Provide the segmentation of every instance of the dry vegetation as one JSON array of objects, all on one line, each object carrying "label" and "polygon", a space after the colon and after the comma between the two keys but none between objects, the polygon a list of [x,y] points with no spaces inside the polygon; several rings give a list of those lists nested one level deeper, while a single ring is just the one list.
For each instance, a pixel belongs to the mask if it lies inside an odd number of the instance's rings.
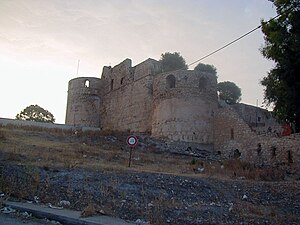
[{"label": "dry vegetation", "polygon": [[28,127],[27,130],[22,129],[13,129],[5,127],[0,129],[0,149],[1,153],[6,155],[6,159],[12,163],[14,162],[18,164],[36,166],[47,168],[56,167],[69,168],[82,168],[98,170],[103,169],[121,171],[127,170],[132,171],[156,172],[163,173],[194,176],[214,176],[220,178],[229,178],[242,177],[247,179],[260,180],[282,180],[284,177],[284,171],[272,168],[268,169],[262,169],[236,159],[230,160],[211,162],[187,156],[176,155],[168,153],[160,152],[153,146],[149,146],[142,148],[136,147],[133,152],[131,168],[128,168],[129,148],[126,144],[126,134],[122,133],[112,135],[110,132],[98,132],[92,131],[76,134],[58,129],[54,129],[45,131],[32,127]]},{"label": "dry vegetation", "polygon": [[82,134],[76,135],[70,132],[53,131],[44,135],[43,131],[19,130],[13,130],[5,128],[1,128],[0,133],[0,138],[5,141],[0,142],[1,153],[6,155],[6,160],[12,163],[14,162],[18,164],[36,166],[47,168],[53,167],[74,168],[82,168],[100,170],[100,169],[117,170],[128,170],[147,171],[173,173],[187,173],[192,172],[191,168],[189,164],[191,158],[186,158],[179,156],[162,153],[154,153],[156,150],[150,147],[146,149],[141,150],[137,147],[133,152],[131,168],[128,168],[129,148],[126,144],[126,135],[122,134],[118,134],[114,136],[106,134],[106,136],[98,132],[86,132]]},{"label": "dry vegetation", "polygon": [[[62,170],[71,171],[75,169],[116,174],[152,174],[175,175],[182,184],[182,179],[213,178],[213,186],[220,181],[220,183],[235,180],[239,182],[242,180],[251,181],[250,186],[257,181],[280,181],[286,178],[285,170],[270,168],[259,168],[248,163],[237,160],[209,161],[190,156],[176,155],[162,151],[155,146],[153,142],[147,143],[144,137],[140,137],[140,144],[135,148],[130,169],[128,166],[129,148],[126,144],[127,133],[96,132],[71,132],[58,129],[46,130],[42,128],[28,127],[20,129],[16,127],[0,127],[0,166],[5,164],[22,166],[24,171],[22,177],[27,183],[26,187],[20,186],[18,177],[3,177],[0,172],[0,192],[4,192],[8,196],[12,196],[22,199],[28,199],[40,191],[41,182],[44,190],[43,201],[48,202],[54,202],[53,197],[46,193],[53,192],[49,176],[42,180],[39,167],[45,171]],[[71,177],[64,180],[67,184],[63,193],[68,199],[79,199],[71,203],[72,207],[82,209],[82,216],[88,216],[101,213],[127,218],[124,212],[119,210],[123,203],[127,210],[135,211],[137,215],[142,215],[153,224],[166,224],[166,214],[176,210],[187,218],[186,209],[189,204],[183,200],[179,196],[170,198],[161,192],[153,197],[149,197],[149,190],[144,190],[143,184],[139,194],[140,204],[144,207],[143,211],[139,206],[135,208],[128,199],[128,192],[116,189],[121,186],[121,181],[114,176],[105,183],[98,183],[96,189],[101,195],[97,202],[90,196],[74,196]],[[249,222],[257,219],[261,222],[266,218],[284,224],[283,218],[289,217],[289,221],[299,221],[297,214],[291,213],[283,216],[275,206],[261,205],[239,199],[235,201],[234,210],[241,218],[249,218]],[[198,211],[206,207],[212,207],[211,203],[203,203],[192,203],[194,211],[191,211],[191,218],[196,215]],[[211,215],[206,222],[213,224],[218,224]],[[83,189],[88,189],[90,179],[86,178]],[[252,196],[255,200],[260,198],[259,192]],[[274,196],[280,195],[279,191],[274,189]],[[85,205],[78,202],[85,197]],[[189,224],[185,220],[177,224]],[[228,207],[228,203],[224,203],[224,207]],[[220,193],[227,190],[219,189]],[[217,210],[220,205],[216,204]],[[122,201],[127,198],[127,202]],[[210,198],[214,198],[213,194]]]}]

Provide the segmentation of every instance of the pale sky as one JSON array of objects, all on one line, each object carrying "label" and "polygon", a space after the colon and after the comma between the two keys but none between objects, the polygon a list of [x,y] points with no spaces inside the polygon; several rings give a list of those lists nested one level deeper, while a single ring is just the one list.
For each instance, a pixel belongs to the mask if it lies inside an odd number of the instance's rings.
[{"label": "pale sky", "polygon": [[[0,0],[0,78],[1,82],[0,95],[0,117],[9,118],[15,118],[16,114],[31,104],[37,104],[52,113],[55,117],[57,123],[64,123],[66,110],[68,81],[76,76],[78,59],[80,61],[79,76],[89,76],[100,77],[103,66],[113,66],[118,64],[126,58],[131,58],[134,66],[149,58],[159,60],[162,53],[169,52],[180,52],[188,64],[215,50],[259,25],[261,19],[267,20],[277,14],[271,2],[264,0]],[[259,50],[264,44],[262,31],[258,30],[240,41],[201,62],[214,65],[217,69],[219,82],[228,80],[237,84],[242,90],[242,103],[256,105],[256,100],[261,105],[263,98],[263,87],[258,83],[267,73],[274,64],[270,61],[266,60],[261,54]]]}]

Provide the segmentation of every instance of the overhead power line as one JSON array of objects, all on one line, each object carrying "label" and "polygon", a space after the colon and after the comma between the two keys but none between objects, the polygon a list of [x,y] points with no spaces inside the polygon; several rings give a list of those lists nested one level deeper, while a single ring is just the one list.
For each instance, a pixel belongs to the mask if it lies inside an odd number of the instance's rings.
[{"label": "overhead power line", "polygon": [[[255,31],[260,28],[261,28],[262,25],[260,25],[258,26],[244,34],[237,38],[225,45],[210,53],[193,62],[189,64],[188,63],[188,67],[203,60],[203,59],[207,58],[212,55],[220,51],[236,42],[247,36]],[[292,9],[289,9],[284,12],[284,13],[276,15],[276,16],[268,20],[266,23],[268,23],[277,18],[281,16],[285,13],[286,13]]]},{"label": "overhead power line", "polygon": [[203,60],[203,59],[207,58],[212,55],[218,52],[232,44],[238,41],[248,35],[260,28],[261,28],[261,25],[258,26],[250,31],[237,38],[229,43],[225,45],[210,53],[195,61],[189,64],[188,63],[188,67],[198,62]]}]

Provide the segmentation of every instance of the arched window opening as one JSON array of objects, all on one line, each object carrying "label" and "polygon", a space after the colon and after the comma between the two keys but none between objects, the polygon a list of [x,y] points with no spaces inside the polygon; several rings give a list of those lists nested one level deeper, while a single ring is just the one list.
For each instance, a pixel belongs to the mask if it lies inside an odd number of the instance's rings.
[{"label": "arched window opening", "polygon": [[90,86],[90,81],[89,80],[85,80],[84,85],[85,87],[89,88]]},{"label": "arched window opening", "polygon": [[112,78],[110,85],[110,90],[112,91],[113,90],[114,80]]},{"label": "arched window opening", "polygon": [[124,77],[122,77],[120,81],[121,86],[124,82]]},{"label": "arched window opening", "polygon": [[233,157],[236,159],[240,158],[241,154],[241,153],[237,148],[236,150],[235,148]]},{"label": "arched window opening", "polygon": [[257,155],[260,156],[261,154],[262,148],[261,143],[258,143],[257,148]]},{"label": "arched window opening", "polygon": [[166,78],[167,88],[175,88],[175,86],[176,80],[174,75],[168,75]]},{"label": "arched window opening", "polygon": [[230,132],[231,136],[231,140],[235,139],[234,138],[234,128],[231,128]]},{"label": "arched window opening", "polygon": [[288,155],[288,161],[289,163],[293,163],[293,158],[292,153],[289,149],[289,151],[287,151]]},{"label": "arched window opening", "polygon": [[276,157],[276,149],[277,151],[276,147],[272,146],[271,149],[272,157]]},{"label": "arched window opening", "polygon": [[207,79],[203,77],[202,76],[199,80],[199,89],[201,90],[205,90],[207,86]]}]

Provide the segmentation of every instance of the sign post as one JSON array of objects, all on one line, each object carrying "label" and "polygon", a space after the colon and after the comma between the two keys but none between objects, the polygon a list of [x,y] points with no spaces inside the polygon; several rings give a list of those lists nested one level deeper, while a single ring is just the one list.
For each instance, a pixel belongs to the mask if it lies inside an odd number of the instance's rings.
[{"label": "sign post", "polygon": [[134,147],[138,144],[138,140],[136,136],[132,135],[130,135],[127,139],[127,143],[130,148],[130,152],[129,159],[128,167],[132,166],[131,165],[132,152]]}]

